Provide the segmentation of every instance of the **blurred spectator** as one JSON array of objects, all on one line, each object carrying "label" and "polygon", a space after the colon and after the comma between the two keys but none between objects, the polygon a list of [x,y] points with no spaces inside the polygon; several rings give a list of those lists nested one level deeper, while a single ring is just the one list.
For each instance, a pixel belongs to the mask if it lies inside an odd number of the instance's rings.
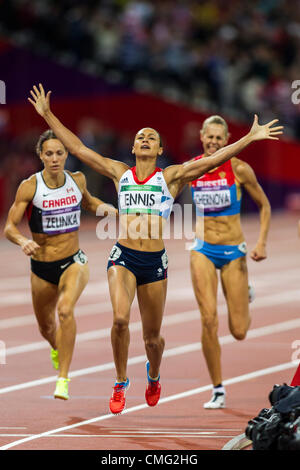
[{"label": "blurred spectator", "polygon": [[[20,135],[14,139],[2,133],[0,127],[0,216],[7,212],[13,201],[17,188],[23,179],[42,169],[42,165],[39,158],[35,152],[35,147],[39,137],[40,132],[35,129]],[[130,166],[135,166],[135,159],[132,153],[132,148],[134,136],[132,133],[122,132],[117,132],[107,126],[99,120],[91,118],[82,118],[78,125],[77,134],[84,144],[106,157],[123,161]],[[94,195],[117,206],[117,195],[112,180],[99,174],[70,154],[66,164],[66,169],[70,171],[83,171],[86,176],[89,191]],[[172,156],[168,153],[167,148],[157,162],[158,166],[164,168],[174,162]]]},{"label": "blurred spectator", "polygon": [[300,139],[298,108],[290,105],[290,93],[291,77],[300,78],[300,0],[254,0],[248,3],[237,0],[87,0],[83,2],[75,0],[2,0],[0,4],[0,27],[6,34],[16,38],[22,33],[22,40],[33,50],[42,50],[56,58],[61,54],[77,64],[87,60],[93,62],[108,77],[139,89],[143,89],[206,111],[224,114],[228,118],[247,120],[251,118],[254,110],[259,113],[262,120],[269,119],[270,111],[285,122],[287,133]]}]

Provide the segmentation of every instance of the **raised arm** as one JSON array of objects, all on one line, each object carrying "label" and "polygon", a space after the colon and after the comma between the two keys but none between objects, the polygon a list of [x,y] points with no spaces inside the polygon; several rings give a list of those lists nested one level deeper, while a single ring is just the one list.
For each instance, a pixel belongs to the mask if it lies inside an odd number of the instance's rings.
[{"label": "raised arm", "polygon": [[4,229],[4,233],[7,239],[16,244],[20,246],[23,252],[28,256],[34,255],[40,247],[37,243],[21,234],[17,227],[17,226],[21,221],[24,215],[26,209],[28,205],[31,201],[34,195],[36,184],[35,179],[35,175],[27,180],[23,181],[20,185],[17,191],[16,195],[15,200],[9,211]]},{"label": "raised arm", "polygon": [[176,182],[180,185],[185,184],[198,178],[210,170],[222,164],[239,153],[250,144],[256,141],[267,139],[278,140],[276,136],[282,134],[283,126],[272,127],[278,120],[276,119],[264,125],[259,125],[257,115],[255,115],[252,127],[249,133],[234,143],[226,146],[220,149],[213,154],[213,156],[187,162],[180,165],[176,165],[168,167],[164,170],[164,174],[167,184],[171,184]]},{"label": "raised arm", "polygon": [[28,98],[28,101],[33,105],[37,112],[37,113],[41,115],[55,134],[58,139],[63,143],[70,153],[99,173],[118,181],[122,175],[128,168],[128,166],[122,162],[104,157],[91,149],[85,146],[81,140],[72,132],[64,126],[52,112],[50,108],[50,99],[51,91],[48,91],[46,95],[42,84],[39,84],[39,88],[34,85],[32,90],[30,91],[32,98]]}]

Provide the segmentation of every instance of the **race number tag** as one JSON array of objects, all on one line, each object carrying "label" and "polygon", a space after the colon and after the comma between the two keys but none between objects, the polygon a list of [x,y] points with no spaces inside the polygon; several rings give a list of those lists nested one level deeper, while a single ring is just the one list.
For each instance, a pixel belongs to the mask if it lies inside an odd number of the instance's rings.
[{"label": "race number tag", "polygon": [[85,265],[88,261],[88,259],[84,252],[81,250],[79,250],[78,253],[75,254],[73,258],[75,262],[81,265]]}]

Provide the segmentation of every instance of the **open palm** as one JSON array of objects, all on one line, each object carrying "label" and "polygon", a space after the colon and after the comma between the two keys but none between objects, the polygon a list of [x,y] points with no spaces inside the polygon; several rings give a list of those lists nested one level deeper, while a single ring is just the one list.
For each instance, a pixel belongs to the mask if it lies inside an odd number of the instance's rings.
[{"label": "open palm", "polygon": [[275,119],[264,125],[259,125],[258,120],[258,116],[255,114],[253,123],[250,132],[251,137],[252,136],[253,140],[257,140],[270,139],[276,140],[280,139],[276,135],[281,135],[283,132],[283,126],[280,126],[272,127],[274,124],[278,122],[278,119]]},{"label": "open palm", "polygon": [[50,109],[50,99],[51,91],[48,91],[47,95],[45,95],[45,92],[43,87],[40,83],[38,88],[34,85],[32,90],[30,92],[32,96],[32,98],[28,98],[28,100],[35,108],[38,114],[39,114],[43,117]]}]

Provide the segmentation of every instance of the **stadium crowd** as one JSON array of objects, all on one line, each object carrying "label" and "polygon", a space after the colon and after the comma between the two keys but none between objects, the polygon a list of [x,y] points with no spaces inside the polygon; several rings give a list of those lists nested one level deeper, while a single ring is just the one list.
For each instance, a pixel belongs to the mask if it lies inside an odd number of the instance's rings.
[{"label": "stadium crowd", "polygon": [[291,83],[300,78],[300,0],[254,0],[248,3],[237,0],[140,0],[84,0],[3,0],[0,4],[0,25],[2,31],[35,50],[100,74],[109,80],[128,84],[140,90],[161,94],[168,99],[180,101],[204,111],[221,113],[230,118],[248,120],[256,110],[266,120],[275,115],[285,123],[286,133],[300,138],[299,108],[291,102]]}]

